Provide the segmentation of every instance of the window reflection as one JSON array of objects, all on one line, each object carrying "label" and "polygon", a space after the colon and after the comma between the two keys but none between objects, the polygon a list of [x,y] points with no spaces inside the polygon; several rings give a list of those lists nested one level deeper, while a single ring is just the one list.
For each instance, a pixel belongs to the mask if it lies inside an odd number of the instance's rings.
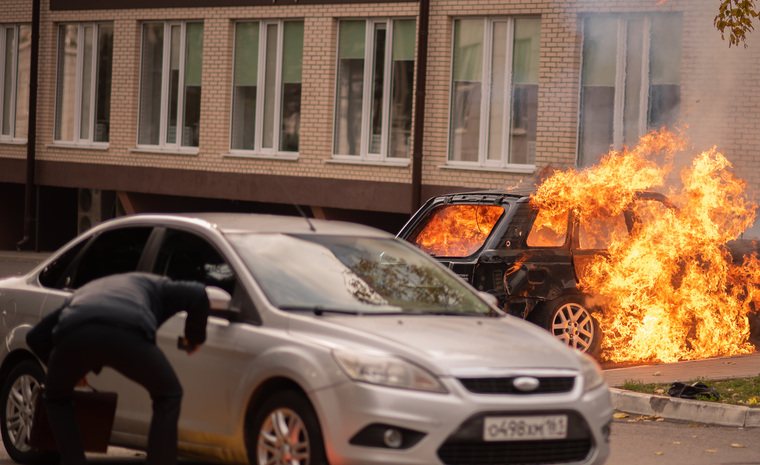
[{"label": "window reflection", "polygon": [[497,314],[492,309],[477,298],[473,291],[450,275],[429,257],[393,239],[322,236],[262,235],[232,235],[231,241],[246,263],[269,300],[278,308],[294,310],[331,310],[352,312],[409,313],[443,312],[458,314]]}]

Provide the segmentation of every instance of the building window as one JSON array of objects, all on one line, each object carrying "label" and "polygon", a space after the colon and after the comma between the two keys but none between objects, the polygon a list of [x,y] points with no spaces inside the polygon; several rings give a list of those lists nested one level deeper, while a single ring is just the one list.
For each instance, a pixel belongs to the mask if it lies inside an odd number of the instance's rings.
[{"label": "building window", "polygon": [[3,66],[0,76],[0,87],[3,91],[0,95],[0,141],[19,140],[26,140],[28,128],[28,114],[30,73],[31,27],[27,25],[0,25],[0,59]]},{"label": "building window", "polygon": [[298,152],[299,148],[304,21],[262,21],[258,22],[237,22],[235,29],[235,57],[233,83],[231,149],[253,151],[257,153]]},{"label": "building window", "polygon": [[54,140],[76,143],[97,143],[109,141],[113,37],[113,23],[101,23],[99,24],[60,24],[58,31],[58,53]]},{"label": "building window", "polygon": [[151,22],[143,25],[142,56],[140,85],[138,136],[138,145],[156,146],[166,149],[179,149],[183,147],[199,147],[201,95],[201,82],[203,43],[203,22]]},{"label": "building window", "polygon": [[583,53],[578,165],[582,167],[592,165],[611,149],[637,145],[638,139],[652,129],[675,126],[679,114],[681,94],[680,87],[681,39],[682,21],[680,14],[653,14],[649,15],[598,16],[586,17],[584,22]]},{"label": "building window", "polygon": [[334,154],[340,156],[346,155],[365,160],[409,159],[411,151],[412,106],[415,64],[415,20],[350,20],[339,22],[339,32],[335,121],[334,128]]},{"label": "building window", "polygon": [[454,33],[451,107],[448,163],[454,165],[506,168],[516,165],[535,165],[539,71],[540,18],[487,18],[483,19],[458,19],[454,21]]}]

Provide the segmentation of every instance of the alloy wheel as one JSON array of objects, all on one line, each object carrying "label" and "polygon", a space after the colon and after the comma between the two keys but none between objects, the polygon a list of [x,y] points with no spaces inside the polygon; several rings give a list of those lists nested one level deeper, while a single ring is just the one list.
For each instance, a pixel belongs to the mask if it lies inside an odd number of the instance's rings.
[{"label": "alloy wheel", "polygon": [[287,408],[278,408],[271,412],[261,426],[258,437],[257,451],[259,464],[284,465],[308,465],[310,454],[310,445],[305,423],[296,412]]},{"label": "alloy wheel", "polygon": [[589,350],[594,338],[594,327],[592,318],[586,308],[581,305],[572,302],[562,305],[556,312],[552,324],[551,330],[554,335],[564,343],[569,346],[585,352]]},{"label": "alloy wheel", "polygon": [[15,447],[18,451],[23,452],[31,450],[29,443],[31,429],[33,418],[36,399],[40,392],[41,386],[39,382],[32,376],[28,374],[24,374],[15,380],[11,386],[8,397],[5,410],[5,418],[8,436]]}]

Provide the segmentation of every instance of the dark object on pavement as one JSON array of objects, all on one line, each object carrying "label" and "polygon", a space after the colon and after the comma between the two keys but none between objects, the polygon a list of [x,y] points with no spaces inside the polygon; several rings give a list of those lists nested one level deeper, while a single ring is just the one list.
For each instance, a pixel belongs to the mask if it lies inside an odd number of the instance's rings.
[{"label": "dark object on pavement", "polygon": [[[109,444],[115,413],[117,401],[117,393],[93,391],[74,391],[73,395],[75,408],[75,413],[83,445],[84,451],[105,453]],[[42,397],[43,389],[38,395],[34,412],[34,418],[30,435],[30,445],[35,449],[53,451],[57,450],[53,434],[49,424],[46,407]]]},{"label": "dark object on pavement", "polygon": [[690,385],[677,381],[675,381],[670,387],[667,392],[669,396],[688,399],[695,399],[699,396],[711,396],[719,400],[721,397],[717,390],[706,385],[702,382],[698,381]]}]

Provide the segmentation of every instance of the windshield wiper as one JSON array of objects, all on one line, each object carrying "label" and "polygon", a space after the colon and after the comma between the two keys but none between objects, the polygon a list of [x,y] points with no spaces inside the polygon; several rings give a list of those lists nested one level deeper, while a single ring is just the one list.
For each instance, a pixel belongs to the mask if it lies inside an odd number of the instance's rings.
[{"label": "windshield wiper", "polygon": [[318,305],[316,306],[284,306],[279,308],[286,311],[295,311],[312,312],[316,315],[321,315],[325,313],[343,314],[354,315],[362,314],[363,312],[357,310],[333,307],[326,307]]},{"label": "windshield wiper", "polygon": [[279,307],[280,309],[288,311],[294,311],[311,312],[318,316],[325,314],[359,315],[360,316],[365,315],[369,316],[386,315],[399,315],[403,313],[399,310],[389,311],[383,311],[361,310],[336,307],[327,307],[319,305],[315,306],[287,306]]}]

